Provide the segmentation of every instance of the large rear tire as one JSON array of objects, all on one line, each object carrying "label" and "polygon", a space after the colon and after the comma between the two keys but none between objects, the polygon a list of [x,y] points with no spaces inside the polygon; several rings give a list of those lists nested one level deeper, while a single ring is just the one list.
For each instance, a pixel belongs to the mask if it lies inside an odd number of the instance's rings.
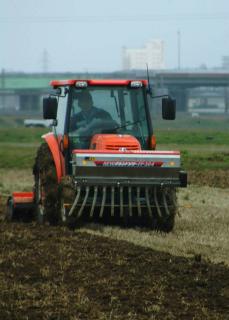
[{"label": "large rear tire", "polygon": [[36,214],[36,218],[39,224],[43,224],[47,222],[52,225],[57,225],[60,220],[60,205],[58,189],[58,184],[55,165],[53,159],[52,155],[47,144],[43,143],[38,149],[34,167],[33,171],[35,182],[35,196]]}]

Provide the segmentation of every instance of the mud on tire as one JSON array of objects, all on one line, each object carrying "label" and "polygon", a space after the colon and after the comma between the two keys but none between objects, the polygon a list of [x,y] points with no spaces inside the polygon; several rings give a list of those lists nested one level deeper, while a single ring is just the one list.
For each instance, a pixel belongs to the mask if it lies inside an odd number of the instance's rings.
[{"label": "mud on tire", "polygon": [[55,225],[59,223],[60,217],[60,204],[58,190],[58,185],[55,165],[53,159],[52,155],[47,144],[43,143],[38,149],[33,170],[34,177],[35,181],[35,187],[34,185],[35,193],[36,217],[39,223],[43,223],[47,222],[50,224]]}]

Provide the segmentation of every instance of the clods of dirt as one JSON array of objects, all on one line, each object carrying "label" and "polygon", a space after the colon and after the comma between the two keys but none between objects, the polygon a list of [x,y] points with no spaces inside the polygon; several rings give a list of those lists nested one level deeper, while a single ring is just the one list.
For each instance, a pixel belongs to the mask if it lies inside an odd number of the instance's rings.
[{"label": "clods of dirt", "polygon": [[197,171],[192,170],[188,171],[188,182],[192,184],[199,185],[206,185],[211,187],[228,188],[229,188],[229,170],[207,170]]},{"label": "clods of dirt", "polygon": [[222,264],[215,265],[203,260],[201,256],[195,256],[191,259],[172,256],[168,254],[141,247],[122,241],[117,241],[106,238],[68,230],[60,227],[39,226],[35,224],[21,224],[0,222],[0,319],[132,319],[228,319],[229,311],[229,269]]}]

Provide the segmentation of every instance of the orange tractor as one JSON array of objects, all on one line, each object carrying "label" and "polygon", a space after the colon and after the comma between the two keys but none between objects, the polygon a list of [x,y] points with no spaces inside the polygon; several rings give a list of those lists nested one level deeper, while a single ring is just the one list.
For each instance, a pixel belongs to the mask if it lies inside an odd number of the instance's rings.
[{"label": "orange tractor", "polygon": [[[177,187],[187,187],[187,175],[180,167],[180,151],[156,151],[156,141],[153,132],[151,105],[152,94],[147,80],[55,80],[50,83],[54,90],[49,97],[43,99],[43,118],[53,120],[53,128],[51,132],[43,136],[44,142],[37,151],[33,172],[35,180],[34,191],[30,193],[14,193],[8,200],[7,218],[10,220],[20,218],[25,215],[35,217],[40,223],[63,224],[74,227],[86,221],[93,221],[111,224],[115,223],[127,225],[143,225],[151,228],[168,232],[173,229],[177,208],[176,191]],[[162,98],[162,115],[164,119],[171,120],[175,119],[175,101],[167,96]]]}]

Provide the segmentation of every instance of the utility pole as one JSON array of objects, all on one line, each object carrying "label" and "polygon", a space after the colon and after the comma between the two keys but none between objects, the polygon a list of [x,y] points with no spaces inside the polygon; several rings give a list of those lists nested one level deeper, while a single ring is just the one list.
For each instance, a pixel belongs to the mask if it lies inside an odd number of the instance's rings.
[{"label": "utility pole", "polygon": [[224,90],[224,95],[225,109],[225,114],[229,114],[229,87],[225,87]]},{"label": "utility pole", "polygon": [[1,109],[5,109],[5,97],[4,93],[5,85],[5,70],[6,69],[2,68],[1,73],[1,90],[2,90],[1,94],[1,98],[0,107]]},{"label": "utility pole", "polygon": [[4,89],[5,87],[5,70],[6,69],[2,68],[1,75],[1,89]]},{"label": "utility pole", "polygon": [[48,72],[48,68],[49,60],[48,53],[46,49],[45,48],[43,52],[42,61],[43,73],[47,73]]},{"label": "utility pole", "polygon": [[178,70],[182,69],[181,68],[181,34],[179,29],[177,32],[177,46],[178,62]]}]

